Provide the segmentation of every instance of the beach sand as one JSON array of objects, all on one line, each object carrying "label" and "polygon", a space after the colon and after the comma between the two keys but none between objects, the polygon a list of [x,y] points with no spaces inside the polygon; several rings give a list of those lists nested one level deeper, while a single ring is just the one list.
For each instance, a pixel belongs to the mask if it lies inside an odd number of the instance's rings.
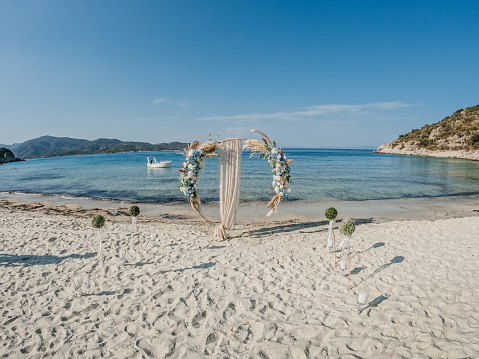
[{"label": "beach sand", "polygon": [[[184,205],[167,206],[140,205],[139,229],[140,245],[135,245],[126,203],[100,202],[102,210],[83,204],[20,200],[4,196],[0,200],[0,287],[1,324],[0,329],[0,358],[271,358],[479,358],[479,225],[477,197],[468,201],[434,200],[371,203],[339,204],[340,219],[347,215],[356,219],[351,261],[351,290],[326,248],[327,224],[323,211],[331,204],[292,204],[280,207],[280,214],[252,231],[233,231],[227,242],[212,242],[213,228]],[[106,216],[106,224],[101,234],[106,254],[107,277],[103,277],[99,264],[97,231],[91,227],[91,217],[98,212]],[[356,302],[359,290],[369,290],[368,305],[360,313]],[[261,206],[249,211],[245,204],[239,214],[249,214],[242,224],[267,210]],[[73,276],[82,276],[82,296],[74,289]],[[119,259],[119,248],[126,249],[126,264]],[[205,214],[214,213],[217,207],[205,205]],[[150,234],[159,235],[155,246],[151,241]]]}]

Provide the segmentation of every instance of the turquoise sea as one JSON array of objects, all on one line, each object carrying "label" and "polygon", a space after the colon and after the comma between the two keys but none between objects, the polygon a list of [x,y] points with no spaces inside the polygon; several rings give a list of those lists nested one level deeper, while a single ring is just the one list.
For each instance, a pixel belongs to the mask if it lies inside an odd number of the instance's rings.
[{"label": "turquoise sea", "polygon": [[[376,154],[372,150],[308,149],[285,149],[286,156],[295,160],[291,165],[292,179],[290,201],[357,200],[452,196],[479,194],[479,162],[461,160]],[[175,151],[126,153],[33,159],[22,162],[0,165],[0,192],[38,193],[71,197],[102,198],[119,200],[160,203],[185,200],[179,189],[179,171],[184,157]],[[245,152],[243,157],[241,193],[241,201],[263,201],[269,199],[272,180],[271,167],[257,156],[252,158]],[[217,174],[217,159],[208,157],[204,172],[200,175],[198,192],[202,201],[216,201],[219,197]],[[158,160],[173,160],[171,168],[148,169],[146,156],[155,156]]]}]

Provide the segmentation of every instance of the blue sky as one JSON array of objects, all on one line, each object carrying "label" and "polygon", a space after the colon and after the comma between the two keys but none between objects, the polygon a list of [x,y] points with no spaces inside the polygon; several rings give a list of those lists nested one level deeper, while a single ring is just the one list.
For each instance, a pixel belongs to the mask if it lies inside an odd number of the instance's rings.
[{"label": "blue sky", "polygon": [[158,143],[162,142],[204,140],[209,133],[224,138],[237,137],[257,138],[248,130],[257,128],[284,147],[374,147],[397,138],[399,134],[440,120],[458,109],[479,104],[479,4],[475,1],[163,1],[84,0],[80,1],[1,0],[0,8],[0,143],[10,144],[45,135],[92,139],[103,137]]}]

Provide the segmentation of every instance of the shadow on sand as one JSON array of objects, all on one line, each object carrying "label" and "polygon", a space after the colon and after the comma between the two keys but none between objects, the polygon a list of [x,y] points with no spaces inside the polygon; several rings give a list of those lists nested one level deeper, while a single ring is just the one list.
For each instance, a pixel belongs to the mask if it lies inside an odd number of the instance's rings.
[{"label": "shadow on sand", "polygon": [[0,266],[11,267],[21,266],[26,267],[37,265],[41,265],[58,264],[65,260],[70,259],[86,259],[91,258],[97,255],[93,253],[86,253],[83,255],[73,254],[66,256],[40,255],[20,255],[4,254],[0,254]]},{"label": "shadow on sand", "polygon": [[196,269],[207,269],[212,267],[216,265],[216,263],[214,262],[208,262],[202,264],[190,267],[184,268],[175,269],[165,270],[158,271],[158,272],[154,274],[163,274],[171,272],[183,272],[187,270]]},{"label": "shadow on sand", "polygon": [[362,285],[364,282],[370,278],[374,277],[376,274],[386,269],[392,265],[393,264],[401,263],[404,261],[405,257],[401,256],[397,256],[390,260],[390,262],[382,265],[378,268],[371,274],[361,281],[360,283],[350,287],[352,288],[357,287]]},{"label": "shadow on sand", "polygon": [[385,294],[379,296],[370,302],[369,301],[368,305],[363,308],[362,307],[359,311],[360,313],[367,309],[374,308],[378,307],[381,303],[390,298],[390,294]]},{"label": "shadow on sand", "polygon": [[[268,227],[264,227],[256,229],[251,229],[251,237],[260,237],[267,236],[284,233],[289,233],[294,232],[310,234],[315,233],[328,232],[328,227],[329,221],[325,220],[325,221],[306,222],[298,223],[294,223],[278,225],[271,225]],[[374,222],[374,218],[367,218],[363,219],[354,219],[356,225],[368,224]],[[339,219],[337,223],[340,223]],[[317,228],[322,227],[324,228]]]}]

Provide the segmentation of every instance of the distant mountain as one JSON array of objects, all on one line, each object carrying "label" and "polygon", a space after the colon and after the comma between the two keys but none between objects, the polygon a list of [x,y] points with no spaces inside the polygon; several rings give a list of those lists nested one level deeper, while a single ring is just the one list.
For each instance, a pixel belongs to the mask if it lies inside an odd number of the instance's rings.
[{"label": "distant mountain", "polygon": [[22,144],[20,143],[15,143],[11,145],[6,145],[0,144],[0,147],[6,148],[12,151],[13,151],[20,145]]},{"label": "distant mountain", "polygon": [[13,151],[17,157],[22,158],[52,157],[61,156],[85,154],[117,153],[122,152],[155,151],[170,150],[179,150],[184,148],[189,144],[177,142],[154,144],[143,142],[138,142],[122,141],[115,139],[106,139],[102,138],[91,141],[83,139],[77,139],[66,137],[43,136],[18,144],[3,146]]},{"label": "distant mountain", "polygon": [[436,123],[426,125],[419,129],[414,129],[408,133],[400,135],[398,139],[388,144],[384,144],[377,149],[377,152],[393,154],[423,156],[458,158],[474,160],[479,160],[479,105],[458,110],[453,114]]}]

